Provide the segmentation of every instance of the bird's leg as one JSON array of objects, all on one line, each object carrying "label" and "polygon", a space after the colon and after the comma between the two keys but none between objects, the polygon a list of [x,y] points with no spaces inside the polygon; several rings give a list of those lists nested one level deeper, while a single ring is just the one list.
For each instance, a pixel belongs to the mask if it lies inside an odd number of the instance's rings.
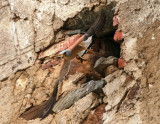
[{"label": "bird's leg", "polygon": [[80,37],[73,45],[68,48],[71,52],[73,51],[75,47],[79,45],[84,39],[84,35]]}]

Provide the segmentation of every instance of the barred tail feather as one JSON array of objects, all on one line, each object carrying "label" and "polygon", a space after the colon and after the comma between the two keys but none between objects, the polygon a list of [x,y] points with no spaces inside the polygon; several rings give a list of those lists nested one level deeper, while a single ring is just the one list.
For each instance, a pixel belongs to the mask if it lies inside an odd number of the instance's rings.
[{"label": "barred tail feather", "polygon": [[58,79],[55,86],[51,96],[49,99],[50,100],[45,101],[45,102],[38,106],[33,107],[27,111],[23,113],[20,117],[25,118],[23,119],[29,120],[37,118],[41,118],[41,120],[48,116],[51,112],[54,105],[56,101],[56,98],[58,89],[59,79]]}]

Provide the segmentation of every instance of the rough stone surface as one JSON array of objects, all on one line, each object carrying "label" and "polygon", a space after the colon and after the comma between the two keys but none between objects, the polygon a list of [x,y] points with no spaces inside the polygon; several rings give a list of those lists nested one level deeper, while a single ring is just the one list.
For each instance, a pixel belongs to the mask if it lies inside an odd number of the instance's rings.
[{"label": "rough stone surface", "polygon": [[125,42],[123,42],[122,47],[123,45],[122,50],[122,56],[124,56],[125,61],[129,61],[129,60],[138,58],[136,47],[137,38],[127,37],[125,38]]},{"label": "rough stone surface", "polygon": [[30,66],[34,64],[36,58],[36,54],[34,51],[34,34],[34,30],[32,24],[32,22],[28,20],[22,20],[20,19],[19,21],[15,22],[12,20],[11,21],[12,15],[12,14],[9,7],[7,6],[0,9],[1,15],[0,24],[1,29],[0,33],[2,48],[0,52],[0,58],[1,56],[0,63],[0,72],[3,74],[0,76],[0,80],[1,80],[7,77],[12,73],[15,72],[20,69],[23,69]]},{"label": "rough stone surface", "polygon": [[55,123],[62,124],[66,124],[70,123],[79,124],[84,120],[82,119],[85,119],[90,112],[90,110],[98,105],[98,100],[96,95],[92,93],[89,94],[85,97],[77,101],[73,106],[68,109],[62,111],[57,114],[56,115],[52,122],[52,124],[57,124]]},{"label": "rough stone surface", "polygon": [[[54,31],[59,29],[64,25],[63,21],[65,21],[69,18],[73,18],[75,15],[86,7],[90,7],[100,4],[94,0],[90,1],[89,0],[77,1],[68,1],[64,0],[59,2],[60,1],[44,0],[39,1],[33,0],[6,0],[2,0],[0,3],[0,16],[1,14],[0,23],[0,29],[1,27],[0,36],[1,40],[0,43],[2,47],[0,51],[0,72],[3,73],[0,77],[0,80],[6,78],[10,75],[18,70],[26,68],[33,65],[35,61],[36,57],[36,53],[44,49],[52,43],[54,42]],[[31,61],[28,64],[23,61]],[[19,64],[22,62],[24,64]]]},{"label": "rough stone surface", "polygon": [[103,116],[104,111],[105,113],[105,108],[106,104],[101,104],[100,106],[96,107],[95,111],[93,111],[89,114],[87,118],[83,123],[84,124],[102,124],[103,122],[102,118]]},{"label": "rough stone surface", "polygon": [[[160,37],[159,33],[160,27],[160,8],[158,0],[107,0],[82,0],[80,1],[70,0],[0,0],[0,43],[1,47],[0,52],[0,109],[1,113],[0,118],[0,123],[5,124],[9,123],[12,124],[68,124],[72,123],[77,124],[82,123],[91,111],[95,111],[94,108],[100,103],[107,103],[103,117],[104,124],[155,124],[159,123],[160,119],[159,117],[160,113],[159,108],[160,104],[159,95],[160,97],[159,86],[160,76],[159,67],[159,56],[160,46],[159,41]],[[118,70],[117,68],[113,71],[108,71],[108,68],[104,70],[106,74],[105,79],[107,83],[103,89],[104,93],[100,92],[99,96],[92,93],[81,99],[69,108],[62,111],[55,115],[51,114],[45,119],[41,121],[38,119],[27,121],[19,118],[20,114],[33,105],[38,105],[49,98],[58,75],[60,65],[58,64],[51,69],[42,69],[41,64],[45,64],[51,60],[37,60],[41,51],[45,51],[48,47],[54,45],[54,42],[60,42],[67,29],[88,29],[95,19],[101,10],[105,12],[107,17],[105,26],[99,36],[103,36],[116,30],[112,26],[116,26],[117,30],[121,31],[125,34],[123,43],[121,43],[121,52],[117,56],[124,59],[126,63],[124,69]],[[67,91],[64,86],[68,86],[68,89],[73,89],[70,86],[80,87],[70,82],[70,83],[63,86],[63,91]],[[103,48],[103,43],[101,42],[101,51]],[[113,48],[112,52],[118,49]]]},{"label": "rough stone surface", "polygon": [[114,13],[115,2],[112,2],[114,3],[103,5],[100,6],[102,7],[96,7],[91,11],[88,9],[86,9],[82,10],[82,12],[76,15],[74,19],[69,19],[66,23],[65,28],[68,29],[74,29],[72,30],[79,29],[88,29],[94,22],[100,12],[104,12],[106,15],[106,19],[105,23],[106,22],[101,32],[96,35],[99,36],[103,36],[107,34],[111,31],[114,31],[114,28],[112,26],[112,20]]},{"label": "rough stone surface", "polygon": [[[159,36],[158,29],[159,31],[159,24],[160,16],[158,11],[159,9],[159,1],[155,0],[141,1],[124,0],[119,3],[116,11],[120,20],[120,22],[117,28],[126,34],[123,42],[121,46],[121,57],[126,61],[126,65],[124,69],[127,73],[133,76],[137,83],[131,88],[122,102],[118,108],[118,112],[116,106],[114,109],[110,106],[106,108],[108,111],[104,116],[104,124],[116,124],[114,123],[123,124],[123,123],[130,124],[136,124],[155,123],[159,123],[159,112],[156,110],[160,103],[157,96],[160,93],[157,91],[160,83],[156,82],[160,79],[156,76],[159,73],[158,68],[158,58],[155,56],[159,56],[159,51],[158,53],[159,47],[158,42],[156,42]],[[107,95],[105,100],[108,100]],[[133,88],[136,87],[138,88]]]},{"label": "rough stone surface", "polygon": [[[103,89],[104,92],[107,97],[108,97],[107,100],[108,105],[112,107],[116,106],[119,102],[120,103],[121,100],[124,96],[128,89],[134,85],[135,83],[135,81],[133,81],[127,77],[127,75],[126,74],[121,72],[122,71],[117,71],[112,74],[106,77],[105,79],[107,83],[107,84]],[[115,77],[116,75],[116,79],[113,79]],[[112,79],[114,80],[112,82],[111,78]]]},{"label": "rough stone surface", "polygon": [[[73,0],[69,2],[66,2],[66,0],[59,1],[55,0],[55,15],[62,20],[66,21],[68,18],[72,18],[73,17],[79,12],[83,9],[87,7],[91,8],[94,4],[95,5],[99,4],[99,1],[95,0],[91,0],[90,2],[90,0],[86,0],[76,1]],[[65,6],[66,5],[68,6]]]},{"label": "rough stone surface", "polygon": [[113,65],[117,66],[118,61],[116,57],[110,56],[108,58],[102,57],[98,59],[95,63],[94,68],[99,72],[104,73],[104,71],[108,66]]},{"label": "rough stone surface", "polygon": [[102,88],[104,86],[105,82],[106,81],[93,81],[93,80],[89,82],[84,85],[81,85],[83,86],[79,88],[71,91],[66,94],[67,95],[63,97],[58,100],[55,104],[53,108],[53,110],[56,114],[57,113],[60,111],[70,107],[70,106],[78,100],[82,98],[91,92]]}]

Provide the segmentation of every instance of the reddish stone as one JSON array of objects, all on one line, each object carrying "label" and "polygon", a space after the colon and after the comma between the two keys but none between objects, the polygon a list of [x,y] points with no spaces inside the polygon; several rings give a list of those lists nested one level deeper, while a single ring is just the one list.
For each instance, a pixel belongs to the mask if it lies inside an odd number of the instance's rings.
[{"label": "reddish stone", "polygon": [[55,71],[55,68],[49,68],[50,69],[48,69],[50,73],[51,71],[51,73]]},{"label": "reddish stone", "polygon": [[140,88],[138,84],[136,85],[133,87],[132,87],[127,96],[129,100],[130,98],[132,101],[135,97],[136,99],[136,95],[138,92],[139,88]]},{"label": "reddish stone", "polygon": [[114,36],[114,40],[117,42],[120,42],[124,39],[124,35],[122,31],[116,31]]},{"label": "reddish stone", "polygon": [[61,42],[50,47],[50,48],[45,51],[40,53],[39,58],[40,59],[44,58],[48,56],[52,56],[57,54],[57,53],[66,49],[74,44],[74,42],[75,42],[83,35],[80,34],[76,34],[78,35],[73,35],[73,36],[66,39],[67,40],[61,41]]},{"label": "reddish stone", "polygon": [[61,59],[55,59],[47,63],[42,65],[42,69],[47,69],[52,67],[60,63],[61,61]]},{"label": "reddish stone", "polygon": [[103,104],[99,106],[95,109],[94,113],[89,114],[87,118],[83,123],[84,124],[103,124],[103,119],[102,121],[103,115],[104,111],[105,113],[105,108],[106,104]]},{"label": "reddish stone", "polygon": [[100,124],[98,121],[98,120],[95,114],[89,114],[87,118],[82,124]]},{"label": "reddish stone", "polygon": [[125,67],[126,63],[124,59],[120,58],[118,60],[118,68],[120,69]]},{"label": "reddish stone", "polygon": [[113,25],[114,27],[118,27],[120,20],[119,22],[119,18],[116,14],[113,18]]},{"label": "reddish stone", "polygon": [[103,122],[102,118],[103,120],[103,113],[105,113],[105,108],[106,104],[102,104],[96,108],[94,114],[95,112],[95,114],[97,117],[99,123],[102,124]]}]

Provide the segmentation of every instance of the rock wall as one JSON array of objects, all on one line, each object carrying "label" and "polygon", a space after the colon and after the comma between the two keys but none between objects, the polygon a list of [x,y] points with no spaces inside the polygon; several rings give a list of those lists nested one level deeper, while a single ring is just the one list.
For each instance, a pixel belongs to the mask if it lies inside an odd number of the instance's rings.
[{"label": "rock wall", "polygon": [[[105,94],[109,92],[109,97],[110,95],[110,91],[114,86],[114,91],[111,92],[111,100],[108,101],[108,97],[106,98],[109,104],[111,102],[106,109],[108,111],[104,116],[104,124],[112,124],[116,123],[121,124],[121,123],[134,124],[138,123],[139,124],[147,124],[154,123],[159,124],[159,113],[156,109],[159,105],[158,94],[157,90],[159,86],[158,80],[160,79],[155,77],[159,72],[157,68],[159,64],[158,59],[159,54],[157,50],[160,48],[154,46],[156,43],[158,47],[159,34],[155,32],[159,31],[159,21],[160,17],[159,12],[159,1],[155,0],[151,1],[152,0],[143,1],[145,0],[139,1],[134,1],[130,0],[128,1],[124,1],[118,5],[116,16],[117,16],[119,25],[117,30],[123,32],[124,40],[121,46],[121,58],[125,59],[125,63],[124,71],[133,78],[132,79],[128,78],[129,83],[131,81],[130,86],[133,82],[130,80],[136,81],[132,88],[127,88],[129,85],[125,82],[123,91],[120,84],[114,85],[116,79],[120,79],[118,77],[112,81],[109,81],[108,87],[104,87]],[[118,102],[117,107],[112,107],[116,102],[118,98]],[[111,82],[111,88],[109,84],[110,84]],[[122,96],[120,95],[124,92]],[[114,96],[117,94],[119,96]],[[121,96],[121,101],[119,98]]]},{"label": "rock wall", "polygon": [[[1,0],[0,3],[0,42],[1,46],[0,53],[0,105],[0,109],[1,113],[0,118],[0,123],[5,124],[9,123],[13,124],[18,123],[22,124],[29,123],[37,124],[42,123],[64,124],[73,123],[84,123],[125,124],[149,124],[151,123],[158,124],[160,112],[159,110],[160,104],[159,98],[160,94],[159,89],[159,40],[160,2],[157,0],[108,0],[83,0],[79,1],[69,0]],[[119,63],[119,70],[117,66],[113,73],[108,73],[105,77],[106,84],[103,89],[104,94],[98,95],[95,93],[91,93],[86,96],[75,103],[69,108],[62,111],[55,115],[50,114],[47,118],[41,121],[38,119],[27,121],[20,118],[19,117],[26,109],[32,106],[38,105],[45,101],[51,93],[54,86],[60,64],[54,64],[54,69],[46,70],[42,68],[41,60],[39,60],[39,55],[51,46],[65,38],[64,34],[68,32],[68,30],[74,30],[79,28],[86,29],[92,24],[100,11],[104,11],[107,15],[105,27],[99,35],[101,37],[114,32],[115,30],[112,25],[116,26],[116,32],[114,36],[115,41],[119,43],[121,48]],[[67,80],[68,84],[65,84],[70,90],[78,87],[72,82]],[[101,111],[96,107],[102,104],[103,111]],[[81,82],[85,82],[83,79]]]},{"label": "rock wall", "polygon": [[79,12],[85,8],[91,8],[96,5],[100,5],[100,2],[95,0],[72,1],[66,0],[60,1],[54,0],[56,1],[50,0],[31,0],[33,1],[27,0],[2,0],[0,3],[0,11],[1,17],[0,22],[1,30],[0,35],[1,41],[0,41],[2,48],[0,52],[0,80],[6,79],[10,75],[18,70],[21,70],[31,66],[34,64],[37,57],[37,53],[45,48],[54,42],[55,32],[56,30],[60,29],[68,18],[72,18]]}]

